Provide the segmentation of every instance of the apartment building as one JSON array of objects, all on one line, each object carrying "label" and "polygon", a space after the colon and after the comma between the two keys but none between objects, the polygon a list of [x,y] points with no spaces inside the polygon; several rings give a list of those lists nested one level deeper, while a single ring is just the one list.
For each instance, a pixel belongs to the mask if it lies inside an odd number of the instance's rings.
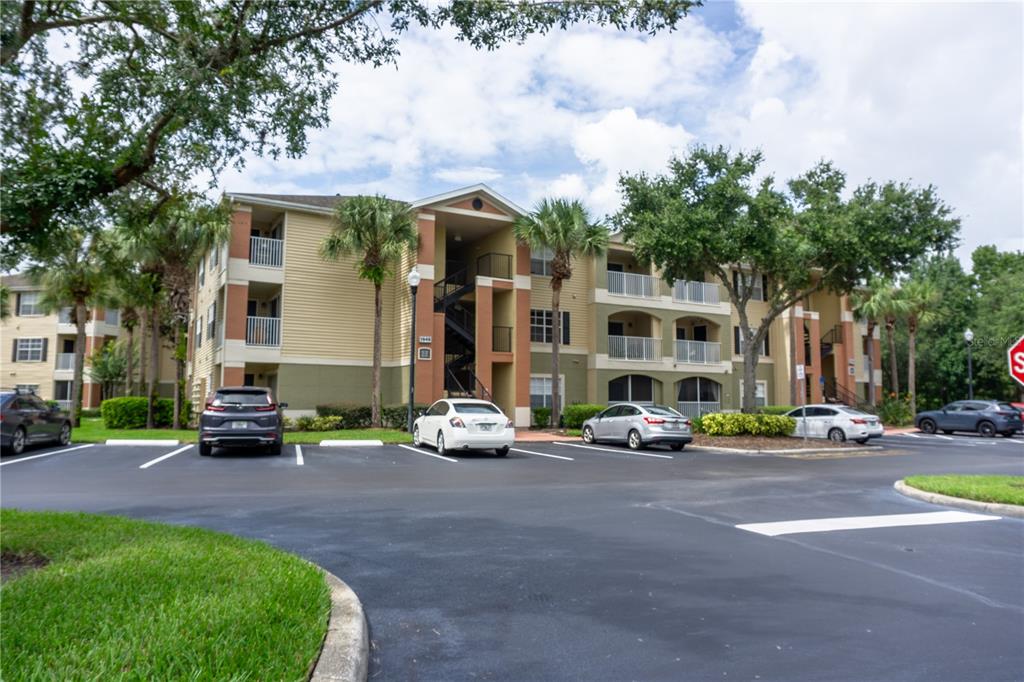
[{"label": "apartment building", "polygon": [[[192,398],[198,400],[219,386],[245,384],[271,387],[293,414],[309,414],[322,403],[369,403],[372,349],[373,287],[357,277],[353,261],[324,262],[318,254],[319,245],[330,232],[333,209],[345,197],[227,193],[233,205],[230,243],[207,254],[198,270],[189,349]],[[529,425],[531,408],[550,404],[551,332],[550,254],[532,252],[513,238],[512,222],[525,211],[483,184],[413,201],[420,238],[418,251],[384,285],[382,403],[398,405],[407,401],[412,315],[416,314],[415,391],[417,403],[427,403],[449,394],[491,397],[520,427]],[[615,234],[607,254],[577,262],[562,292],[563,339],[560,373],[565,403],[640,400],[674,405],[687,414],[740,408],[742,371],[737,316],[723,288],[711,280],[668,283],[634,257],[631,247]],[[817,293],[773,323],[757,372],[758,402],[764,404],[791,404],[796,390],[794,362],[804,366],[807,378],[795,400],[866,398],[867,371],[880,375],[878,338],[867,340],[864,325],[854,321],[847,298]],[[422,277],[414,312],[405,276],[413,266]],[[759,300],[766,284],[737,271]],[[867,368],[865,350],[867,343],[875,343],[875,368]],[[752,315],[764,314],[766,304],[755,300],[750,306]]]},{"label": "apartment building", "polygon": [[[0,324],[0,341],[9,351],[3,362],[2,385],[4,389],[30,389],[43,399],[57,401],[63,409],[69,409],[72,398],[72,386],[75,364],[75,346],[77,330],[70,307],[54,312],[45,310],[41,305],[42,291],[24,274],[3,275],[3,284],[10,289],[9,317]],[[120,324],[120,311],[112,308],[94,307],[89,312],[89,319],[86,325],[85,348],[86,361],[94,350],[118,339],[125,331]],[[174,366],[169,348],[163,350],[161,361],[159,390],[161,395],[171,397],[173,389]],[[99,407],[101,399],[101,386],[91,379],[87,367],[83,374],[83,407]]]}]

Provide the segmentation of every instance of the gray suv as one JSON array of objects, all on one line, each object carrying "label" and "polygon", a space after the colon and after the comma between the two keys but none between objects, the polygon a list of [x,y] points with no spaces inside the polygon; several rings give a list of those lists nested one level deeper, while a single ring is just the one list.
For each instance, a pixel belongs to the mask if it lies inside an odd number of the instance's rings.
[{"label": "gray suv", "polygon": [[677,452],[693,440],[690,420],[672,408],[659,405],[647,405],[636,403],[620,403],[611,406],[583,423],[582,438],[587,444],[605,441],[626,442],[631,449],[639,450],[650,444],[665,443]]},{"label": "gray suv", "polygon": [[286,403],[275,404],[270,389],[248,386],[218,388],[208,399],[199,420],[199,451],[202,456],[212,456],[214,447],[266,447],[274,456],[282,453],[283,434],[283,421],[281,410],[287,407]]},{"label": "gray suv", "polygon": [[939,430],[947,434],[957,431],[969,431],[976,432],[983,436],[990,437],[998,433],[1006,437],[1011,437],[1022,428],[1021,413],[1009,403],[991,400],[964,400],[951,403],[939,410],[920,412],[915,416],[915,425],[923,432],[932,434]]},{"label": "gray suv", "polygon": [[61,445],[66,445],[71,442],[72,426],[68,414],[48,405],[34,394],[14,391],[2,391],[0,395],[0,445],[6,454],[20,455],[28,445],[43,442],[55,442]]}]

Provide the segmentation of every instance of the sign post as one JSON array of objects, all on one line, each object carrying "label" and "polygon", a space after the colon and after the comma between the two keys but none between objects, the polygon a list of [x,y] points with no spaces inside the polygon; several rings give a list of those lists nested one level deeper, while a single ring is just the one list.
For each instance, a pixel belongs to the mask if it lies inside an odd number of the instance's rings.
[{"label": "sign post", "polygon": [[1024,387],[1024,336],[1021,336],[1008,350],[1008,354],[1009,370],[1011,377]]},{"label": "sign post", "polygon": [[806,378],[806,371],[804,365],[796,365],[796,375],[798,382],[798,388],[800,395],[802,408],[801,415],[801,422],[805,444],[808,438],[808,429],[806,421],[806,391],[804,385]]}]

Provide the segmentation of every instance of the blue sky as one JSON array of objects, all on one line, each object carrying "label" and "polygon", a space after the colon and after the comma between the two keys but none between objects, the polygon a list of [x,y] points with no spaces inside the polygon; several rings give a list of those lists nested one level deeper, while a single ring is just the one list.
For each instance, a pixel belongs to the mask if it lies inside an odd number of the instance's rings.
[{"label": "blue sky", "polygon": [[412,200],[482,181],[526,208],[544,195],[581,197],[599,217],[614,212],[619,202],[615,182],[620,172],[660,172],[670,157],[697,143],[764,150],[767,170],[782,179],[798,174],[823,157],[832,159],[848,173],[851,187],[868,179],[895,179],[935,185],[964,221],[963,257],[976,245],[993,242],[1003,249],[1024,249],[1022,153],[1022,5],[1018,3],[711,3],[695,12],[677,31],[652,37],[579,26],[490,52],[477,52],[445,33],[416,31],[403,36],[398,64],[378,69],[349,65],[338,66],[341,86],[332,106],[331,127],[311,133],[309,151],[302,159],[248,159],[245,170],[223,174],[217,186],[232,191],[323,193],[377,192]]}]

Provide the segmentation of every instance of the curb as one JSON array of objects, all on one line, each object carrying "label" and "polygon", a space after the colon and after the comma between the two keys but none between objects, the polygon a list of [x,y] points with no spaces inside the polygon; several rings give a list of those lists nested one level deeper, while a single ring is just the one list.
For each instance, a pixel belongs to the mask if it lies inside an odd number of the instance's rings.
[{"label": "curb", "polygon": [[852,448],[828,448],[824,449],[804,448],[761,450],[730,448],[715,446],[709,446],[687,445],[686,450],[705,451],[718,451],[732,454],[753,455],[820,454],[850,454],[880,451],[884,449],[880,446],[872,446]]},{"label": "curb", "polygon": [[331,605],[328,627],[321,650],[309,679],[313,682],[365,682],[368,674],[369,644],[368,628],[362,606],[356,594],[340,579],[321,567],[330,591]]},{"label": "curb", "polygon": [[922,501],[945,506],[950,506],[978,512],[985,512],[1001,516],[1008,516],[1020,518],[1024,518],[1024,506],[995,503],[989,503],[971,500],[924,491],[908,485],[901,479],[894,483],[895,490],[905,496]]},{"label": "curb", "polygon": [[368,440],[324,440],[319,443],[319,446],[324,447],[346,447],[369,446],[383,446],[383,441],[370,439]]},{"label": "curb", "polygon": [[135,439],[109,439],[105,441],[105,445],[112,446],[142,446],[146,445],[161,446],[176,446],[181,444],[179,440],[157,440]]}]

